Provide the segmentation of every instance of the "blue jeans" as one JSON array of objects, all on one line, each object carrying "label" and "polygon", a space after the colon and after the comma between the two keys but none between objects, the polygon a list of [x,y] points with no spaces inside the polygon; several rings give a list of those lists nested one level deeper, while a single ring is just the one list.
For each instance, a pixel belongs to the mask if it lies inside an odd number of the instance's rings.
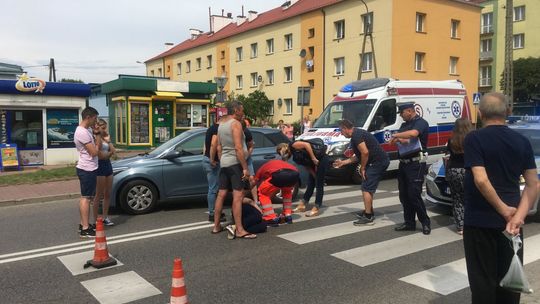
[{"label": "blue jeans", "polygon": [[211,166],[209,157],[203,156],[202,165],[207,177],[208,185],[208,190],[207,199],[208,209],[209,215],[214,215],[214,211],[217,194],[219,187],[219,172],[220,168],[218,163],[215,167]]},{"label": "blue jeans", "polygon": [[321,207],[324,193],[324,183],[326,172],[329,166],[329,157],[325,155],[319,160],[319,164],[315,173],[315,178],[312,174],[308,174],[308,178],[307,187],[303,197],[304,204],[308,204],[311,197],[316,187],[316,196],[315,203],[319,209]]}]

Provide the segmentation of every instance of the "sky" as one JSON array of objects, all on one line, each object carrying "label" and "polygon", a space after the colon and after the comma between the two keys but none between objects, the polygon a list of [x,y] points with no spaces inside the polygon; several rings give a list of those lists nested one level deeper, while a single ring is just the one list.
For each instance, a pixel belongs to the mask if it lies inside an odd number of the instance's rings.
[{"label": "sky", "polygon": [[143,62],[164,51],[169,47],[164,44],[171,42],[177,44],[189,38],[189,28],[196,28],[205,31],[209,30],[208,10],[210,6],[213,14],[220,15],[223,8],[226,15],[229,11],[235,17],[241,14],[243,4],[245,15],[250,9],[260,13],[279,6],[287,0],[108,0],[94,0],[90,1],[76,0],[27,0],[23,1],[11,0],[0,0],[0,62],[19,65],[31,76],[49,81],[49,59],[54,57],[57,81],[63,78],[77,79],[87,83],[101,83],[116,79],[119,74],[145,75],[145,67]]}]

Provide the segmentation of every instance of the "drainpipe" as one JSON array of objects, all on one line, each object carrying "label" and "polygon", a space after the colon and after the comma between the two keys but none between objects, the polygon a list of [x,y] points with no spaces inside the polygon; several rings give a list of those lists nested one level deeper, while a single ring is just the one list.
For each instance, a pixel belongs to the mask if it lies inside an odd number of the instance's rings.
[{"label": "drainpipe", "polygon": [[325,72],[326,65],[325,67],[326,49],[325,36],[326,28],[326,13],[324,8],[321,9],[323,16],[323,44],[322,42],[323,48],[322,46],[323,53],[323,57],[322,68],[323,72],[322,85],[323,105],[322,110],[324,110],[325,106],[325,80],[326,70]]}]

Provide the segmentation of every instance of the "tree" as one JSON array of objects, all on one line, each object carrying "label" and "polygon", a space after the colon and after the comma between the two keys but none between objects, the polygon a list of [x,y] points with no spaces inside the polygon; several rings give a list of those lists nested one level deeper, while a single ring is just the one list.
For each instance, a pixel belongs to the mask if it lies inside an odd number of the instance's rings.
[{"label": "tree", "polygon": [[255,122],[260,120],[265,119],[270,115],[272,104],[264,92],[257,89],[256,91],[249,93],[247,97],[241,94],[236,96],[235,100],[242,102],[244,109],[245,116],[250,120]]},{"label": "tree", "polygon": [[63,78],[59,81],[61,82],[70,83],[85,83],[82,80],[78,79],[71,79],[67,78]]},{"label": "tree", "polygon": [[[522,58],[514,61],[514,98],[515,102],[526,102],[530,100],[532,96],[540,94],[540,58],[528,57],[530,58]],[[501,89],[503,89],[506,81],[503,74],[500,83]]]}]

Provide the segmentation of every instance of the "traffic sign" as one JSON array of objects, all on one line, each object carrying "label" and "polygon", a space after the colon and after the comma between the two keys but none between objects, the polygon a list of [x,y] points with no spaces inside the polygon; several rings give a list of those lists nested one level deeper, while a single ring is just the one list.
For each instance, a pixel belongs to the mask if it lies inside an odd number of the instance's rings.
[{"label": "traffic sign", "polygon": [[473,93],[473,105],[478,105],[480,101],[481,95],[483,95],[479,92],[475,92],[477,93]]}]

